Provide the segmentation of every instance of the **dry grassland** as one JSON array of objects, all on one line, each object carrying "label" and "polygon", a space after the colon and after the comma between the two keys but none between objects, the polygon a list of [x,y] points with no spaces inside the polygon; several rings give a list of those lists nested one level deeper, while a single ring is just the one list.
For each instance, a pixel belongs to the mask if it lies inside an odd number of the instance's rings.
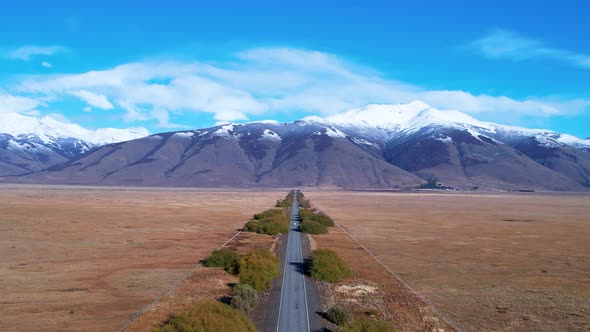
[{"label": "dry grassland", "polygon": [[167,289],[202,259],[233,235],[253,214],[273,206],[276,201],[284,196],[284,192],[267,192],[212,190],[205,191],[84,189],[38,187],[19,189],[0,189],[0,293],[0,319],[4,331],[111,331],[137,310]]},{"label": "dry grassland", "polygon": [[[304,194],[317,206],[331,216],[366,247],[390,269],[398,274],[465,331],[590,331],[590,196],[562,194],[463,194],[348,192],[309,191]],[[343,248],[344,239],[337,230],[322,240],[322,236],[315,237],[319,247],[333,247],[345,256],[357,255],[352,248]],[[372,278],[369,271],[363,271],[365,280],[379,280],[378,272]],[[358,266],[366,264],[350,257],[344,257]],[[386,299],[395,294],[383,294]]]}]

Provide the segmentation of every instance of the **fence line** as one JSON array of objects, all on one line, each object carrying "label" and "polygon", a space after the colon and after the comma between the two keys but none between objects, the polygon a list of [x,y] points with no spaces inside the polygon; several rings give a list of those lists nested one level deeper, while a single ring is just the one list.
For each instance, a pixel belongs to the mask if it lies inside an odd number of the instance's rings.
[{"label": "fence line", "polygon": [[[361,248],[388,272],[398,281],[412,293],[420,299],[431,307],[443,320],[457,331],[462,332],[464,331],[456,322],[444,314],[429,300],[425,297],[416,291],[396,273],[394,272],[382,262],[361,243],[347,231],[344,227],[337,223],[334,224],[341,230],[349,237]],[[317,204],[311,203],[319,210],[321,210]]]},{"label": "fence line", "polygon": [[451,319],[440,311],[432,302],[422,295],[416,291],[396,273],[394,272],[388,267],[383,263],[362,244],[346,230],[342,225],[336,224],[336,226],[340,229],[356,243],[360,247],[392,275],[396,279],[405,287],[409,290],[416,296],[427,304],[447,323],[459,332],[462,332],[463,330],[455,321]]},{"label": "fence line", "polygon": [[[157,303],[163,298],[173,293],[179,285],[193,273],[194,273],[196,269],[202,266],[202,263],[199,262],[187,273],[177,280],[175,283],[149,303],[145,305],[138,311],[133,314],[125,321],[118,326],[115,330],[115,332],[120,332],[124,331],[127,327],[144,313]],[[226,246],[230,242],[238,236],[243,230],[240,230],[221,245],[218,250]]]}]

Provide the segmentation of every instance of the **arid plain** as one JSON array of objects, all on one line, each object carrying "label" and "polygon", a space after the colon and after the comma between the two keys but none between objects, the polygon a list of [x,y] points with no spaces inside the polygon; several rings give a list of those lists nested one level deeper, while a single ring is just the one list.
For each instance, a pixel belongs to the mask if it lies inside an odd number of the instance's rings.
[{"label": "arid plain", "polygon": [[590,196],[581,194],[505,194],[344,192],[310,191],[305,194],[315,205],[327,213],[391,270],[403,278],[411,287],[424,296],[464,331],[588,331],[590,327]]},{"label": "arid plain", "polygon": [[[7,331],[74,330],[97,331],[112,330],[190,271],[194,265],[227,240],[255,213],[273,206],[288,191],[138,189],[66,187],[0,187],[0,281],[0,320]],[[307,197],[366,247],[382,262],[463,329],[469,331],[552,331],[589,330],[590,323],[590,194],[499,194],[358,192],[303,190]]]},{"label": "arid plain", "polygon": [[107,331],[112,330],[190,271],[194,265],[227,240],[255,213],[273,206],[277,199],[284,197],[285,191],[276,192],[217,190],[112,189],[107,188],[31,187],[15,188],[1,187],[0,192],[0,245],[2,252],[0,259],[0,319],[4,331]]}]

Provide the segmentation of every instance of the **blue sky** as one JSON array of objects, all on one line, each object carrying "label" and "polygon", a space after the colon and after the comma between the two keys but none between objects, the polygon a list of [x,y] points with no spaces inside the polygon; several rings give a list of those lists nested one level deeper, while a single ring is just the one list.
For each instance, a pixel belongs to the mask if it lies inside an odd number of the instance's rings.
[{"label": "blue sky", "polygon": [[327,115],[371,103],[404,103],[418,98],[440,109],[458,109],[479,119],[514,125],[547,128],[584,137],[590,136],[590,25],[587,18],[590,7],[587,1],[561,1],[473,1],[328,1],[256,1],[166,1],[91,1],[21,1],[4,4],[0,19],[0,112],[16,112],[38,116],[48,115],[93,129],[100,127],[144,127],[153,132],[210,126],[220,121],[245,121],[271,118],[284,122],[310,115]]}]

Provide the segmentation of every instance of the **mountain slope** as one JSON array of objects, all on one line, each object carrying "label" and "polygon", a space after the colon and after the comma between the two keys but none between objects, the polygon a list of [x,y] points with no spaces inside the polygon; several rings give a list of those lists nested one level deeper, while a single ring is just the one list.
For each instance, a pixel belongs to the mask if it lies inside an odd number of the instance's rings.
[{"label": "mountain slope", "polygon": [[155,185],[194,186],[330,186],[357,188],[373,188],[412,187],[425,182],[418,177],[389,164],[378,155],[374,155],[364,148],[343,137],[335,137],[323,127],[304,122],[289,125],[274,125],[255,123],[243,125],[228,125],[194,131],[159,134],[142,139],[104,146],[88,154],[34,175],[32,179],[51,183]]},{"label": "mountain slope", "polygon": [[159,134],[126,142],[106,145],[40,172],[16,179],[25,182],[87,184],[133,185],[265,187],[304,186],[355,188],[412,188],[429,181],[460,189],[541,190],[587,190],[590,186],[590,142],[550,131],[506,126],[480,121],[458,111],[440,111],[420,102],[414,102],[407,105],[372,105],[325,118],[311,117],[290,123],[258,122],[243,124],[230,124],[203,129]]},{"label": "mountain slope", "polygon": [[97,146],[142,137],[148,134],[144,129],[118,129],[108,128],[92,131],[81,127],[75,124],[62,123],[50,117],[39,118],[13,113],[0,113],[0,176],[26,174],[44,169],[57,164],[65,162],[86,152]]}]

